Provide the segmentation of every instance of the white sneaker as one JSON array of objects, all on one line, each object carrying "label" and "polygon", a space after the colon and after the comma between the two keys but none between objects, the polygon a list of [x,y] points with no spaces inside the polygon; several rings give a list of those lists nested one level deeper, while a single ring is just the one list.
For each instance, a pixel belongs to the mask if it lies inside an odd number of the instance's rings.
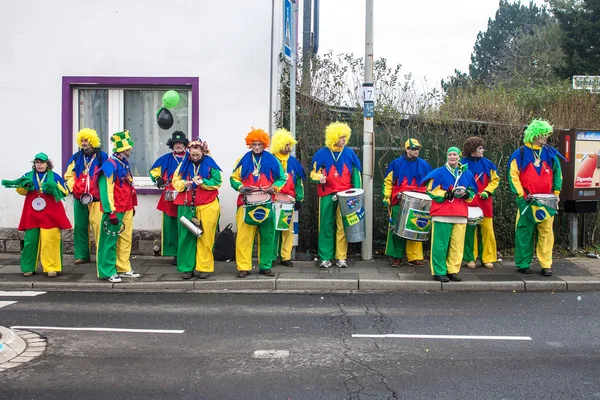
[{"label": "white sneaker", "polygon": [[337,267],[340,268],[347,268],[348,266],[346,260],[341,259],[343,260],[338,260],[336,263]]},{"label": "white sneaker", "polygon": [[117,274],[121,277],[126,278],[135,278],[140,277],[140,274],[132,270],[124,273],[121,273]]},{"label": "white sneaker", "polygon": [[319,268],[324,269],[330,268],[332,265],[331,261],[327,260],[322,260],[320,264]]},{"label": "white sneaker", "polygon": [[118,274],[115,274],[108,278],[107,279],[108,281],[112,283],[120,283],[121,281],[121,279]]}]

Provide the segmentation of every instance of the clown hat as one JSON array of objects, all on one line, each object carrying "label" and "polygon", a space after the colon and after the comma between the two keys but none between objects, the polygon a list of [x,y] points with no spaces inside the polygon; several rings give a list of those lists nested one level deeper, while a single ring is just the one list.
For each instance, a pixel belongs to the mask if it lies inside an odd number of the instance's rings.
[{"label": "clown hat", "polygon": [[175,143],[179,142],[180,143],[187,147],[189,143],[189,141],[187,138],[185,133],[181,131],[176,131],[172,133],[172,138],[168,139],[166,143],[167,146],[172,149]]},{"label": "clown hat", "polygon": [[405,143],[405,149],[418,149],[422,147],[421,144],[418,140],[413,138],[409,138]]},{"label": "clown hat", "polygon": [[129,149],[133,149],[134,143],[131,138],[128,130],[124,130],[126,131],[116,133],[111,136],[111,141],[113,145],[113,153],[119,153]]}]

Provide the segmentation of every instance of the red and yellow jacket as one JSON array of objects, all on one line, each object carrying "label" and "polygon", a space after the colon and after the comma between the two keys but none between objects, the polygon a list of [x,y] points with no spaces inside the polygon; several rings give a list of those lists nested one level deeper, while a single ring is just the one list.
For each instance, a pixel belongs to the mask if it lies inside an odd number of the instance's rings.
[{"label": "red and yellow jacket", "polygon": [[[274,155],[264,150],[260,155],[254,155],[252,151],[249,151],[237,161],[233,171],[230,177],[230,184],[233,189],[237,191],[243,186],[265,189],[272,186],[276,193],[280,191],[286,182],[285,172],[281,164]],[[238,207],[244,204],[242,194],[240,194],[236,202]]]},{"label": "red and yellow jacket", "polygon": [[[472,174],[466,167],[459,164],[458,168],[454,169],[446,165],[438,168],[429,173],[422,181],[421,184],[427,184],[427,194],[433,199],[430,211],[431,216],[439,216],[462,217],[468,218],[468,205],[471,203],[476,191],[476,184]],[[466,197],[449,199],[446,197],[446,193],[459,186],[465,187],[467,193]]]},{"label": "red and yellow jacket", "polygon": [[97,172],[101,206],[101,210],[106,213],[118,212],[120,213],[132,210],[137,204],[137,195],[133,184],[133,180],[127,159],[123,159],[113,154],[102,166]]},{"label": "red and yellow jacket", "polygon": [[[346,147],[338,148],[333,148],[325,147],[318,150],[313,157],[310,177],[313,182],[318,183],[317,189],[318,196],[322,197],[342,191],[348,190],[352,188],[362,188],[361,168],[360,161],[354,151]],[[327,179],[325,184],[319,184],[321,176]]]},{"label": "red and yellow jacket", "polygon": [[[209,204],[217,198],[219,192],[218,190],[222,184],[221,170],[214,160],[209,155],[204,155],[197,165],[193,163],[189,157],[186,157],[179,167],[177,168],[172,176],[172,184],[176,191],[180,192],[173,203],[178,206],[197,206]],[[191,181],[196,176],[200,177],[202,181],[201,185],[192,184],[191,188],[187,191],[185,185],[186,181]]]},{"label": "red and yellow jacket", "polygon": [[420,158],[410,159],[404,155],[390,162],[386,171],[383,186],[383,203],[386,205],[395,205],[399,202],[398,194],[403,192],[410,191],[422,193],[426,193],[426,187],[419,184],[422,180],[432,169],[428,162]]},{"label": "red and yellow jacket", "polygon": [[[511,190],[519,197],[524,197],[528,194],[553,194],[559,197],[562,186],[562,172],[559,159],[562,155],[557,150],[550,146],[534,146],[530,143],[526,143],[524,146],[514,151],[509,160],[509,173]],[[536,160],[539,165],[536,166]]]},{"label": "red and yellow jacket", "polygon": [[[493,218],[493,208],[492,195],[498,186],[500,181],[495,164],[485,157],[478,158],[472,157],[466,157],[461,160],[462,165],[468,165],[468,170],[472,173],[477,184],[477,194],[474,198],[470,206],[479,206],[482,210],[484,217]],[[489,196],[487,199],[482,199],[480,194],[485,191]]]}]

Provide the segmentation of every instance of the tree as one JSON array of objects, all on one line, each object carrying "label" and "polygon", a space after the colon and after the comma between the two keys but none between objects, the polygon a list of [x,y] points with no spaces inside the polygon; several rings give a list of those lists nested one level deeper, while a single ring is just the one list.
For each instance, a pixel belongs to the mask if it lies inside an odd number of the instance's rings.
[{"label": "tree", "polygon": [[[472,79],[481,84],[492,85],[504,79],[509,71],[514,70],[513,66],[515,61],[523,62],[523,57],[515,57],[519,52],[519,47],[526,36],[535,34],[537,29],[549,26],[553,23],[553,19],[545,7],[539,7],[532,2],[527,6],[520,3],[512,3],[507,0],[501,0],[494,19],[489,19],[487,30],[478,34],[471,58],[471,63],[469,67],[469,72]],[[512,60],[513,65],[509,64]]]},{"label": "tree", "polygon": [[600,0],[548,0],[553,12],[559,22],[564,34],[561,41],[562,48],[566,56],[564,66],[556,68],[557,73],[564,78],[569,78],[574,75],[600,75]]}]

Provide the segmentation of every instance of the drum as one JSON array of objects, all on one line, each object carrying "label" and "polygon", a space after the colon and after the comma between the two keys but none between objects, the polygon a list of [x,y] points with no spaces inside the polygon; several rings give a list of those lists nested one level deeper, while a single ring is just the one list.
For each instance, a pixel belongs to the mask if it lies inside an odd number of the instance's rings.
[{"label": "drum", "polygon": [[532,194],[532,197],[544,206],[557,210],[558,210],[558,197],[552,194]]},{"label": "drum", "polygon": [[467,224],[471,226],[475,226],[479,224],[483,219],[483,213],[480,207],[476,206],[469,206],[468,209],[468,217]]},{"label": "drum", "polygon": [[337,193],[337,199],[339,203],[345,233],[348,242],[354,243],[363,241],[366,237],[366,225],[364,207],[364,190],[360,189],[350,189],[348,190]]},{"label": "drum", "polygon": [[272,204],[271,197],[268,193],[260,191],[256,191],[243,195],[244,207],[244,222],[249,225],[259,225],[267,220],[271,216],[272,210]]},{"label": "drum", "polygon": [[174,201],[178,194],[178,191],[176,190],[165,190],[164,193],[164,198],[165,200],[170,202]]},{"label": "drum", "polygon": [[400,196],[399,210],[394,221],[393,233],[403,238],[414,241],[425,241],[429,239],[431,227],[431,217],[429,212],[431,205],[431,199],[427,194],[415,192],[403,192]]},{"label": "drum", "polygon": [[275,194],[275,200],[274,204],[276,223],[276,230],[284,231],[288,230],[292,222],[295,201],[294,197],[280,193]]},{"label": "drum", "polygon": [[87,193],[83,193],[80,197],[79,200],[82,205],[88,205],[92,203],[93,201],[93,196],[89,193],[85,192]]}]

